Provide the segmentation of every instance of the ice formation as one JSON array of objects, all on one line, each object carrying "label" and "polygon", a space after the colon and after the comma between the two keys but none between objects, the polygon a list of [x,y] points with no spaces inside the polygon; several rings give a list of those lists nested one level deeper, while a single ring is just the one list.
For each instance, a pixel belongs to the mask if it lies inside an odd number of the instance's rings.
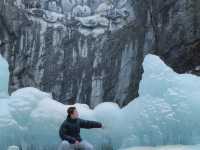
[{"label": "ice formation", "polygon": [[15,146],[10,146],[9,145],[8,150],[19,150],[19,147]]},{"label": "ice formation", "polygon": [[7,96],[8,86],[8,81],[9,75],[8,66],[7,62],[3,59],[1,55],[0,56],[0,98],[6,96]]},{"label": "ice formation", "polygon": [[82,17],[90,16],[91,14],[91,8],[89,6],[85,5],[81,6],[83,5],[77,5],[73,10],[72,12],[73,16]]},{"label": "ice formation", "polygon": [[[145,59],[143,64],[144,68],[143,78],[140,84],[139,97],[133,101],[127,106],[122,109],[119,108],[117,104],[111,103],[103,103],[99,105],[93,110],[86,105],[82,104],[75,104],[80,113],[80,117],[85,119],[101,121],[105,125],[105,129],[82,130],[81,135],[86,139],[95,145],[96,149],[106,149],[105,146],[112,146],[114,150],[138,146],[178,145],[179,144],[187,145],[200,144],[200,126],[199,109],[200,103],[199,99],[200,95],[200,78],[189,74],[179,75],[168,67],[156,56],[148,55]],[[29,87],[15,91],[9,97],[5,97],[7,92],[8,80],[8,65],[0,56],[0,71],[1,93],[4,93],[0,100],[0,150],[7,150],[9,145],[14,145],[18,146],[23,150],[41,150],[46,149],[51,150],[55,150],[60,141],[58,134],[58,129],[61,123],[66,118],[66,110],[68,106],[58,103],[51,98],[51,94],[43,92],[37,89]],[[171,150],[177,149],[172,147]],[[185,150],[190,150],[190,146],[189,148]]]},{"label": "ice formation", "polygon": [[124,149],[125,150],[199,150],[200,149],[200,145],[189,146],[185,146],[179,145],[177,146],[168,146],[154,147],[139,147]]}]

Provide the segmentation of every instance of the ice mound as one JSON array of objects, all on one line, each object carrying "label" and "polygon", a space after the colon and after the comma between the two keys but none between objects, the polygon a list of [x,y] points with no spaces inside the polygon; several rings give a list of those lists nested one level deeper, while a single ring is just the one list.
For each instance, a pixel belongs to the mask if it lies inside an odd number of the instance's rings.
[{"label": "ice mound", "polygon": [[[200,110],[200,78],[189,74],[179,75],[172,70],[167,66],[156,56],[148,55],[145,59],[143,64],[144,68],[143,78],[140,84],[139,96],[127,106],[122,109],[119,108],[117,104],[111,103],[104,103],[100,104],[92,110],[86,104],[77,104],[75,105],[80,113],[80,117],[85,119],[101,121],[105,125],[105,129],[81,130],[83,138],[94,144],[97,149],[107,149],[104,147],[113,147],[114,150],[138,146],[178,145],[176,144],[191,145],[200,143],[200,120],[199,116]],[[55,150],[60,141],[58,134],[59,126],[66,117],[66,111],[69,106],[64,105],[52,99],[51,94],[43,92],[34,88],[29,87],[15,91],[9,96],[0,98],[0,150],[7,150],[9,145],[14,145],[18,146],[23,150]],[[7,93],[8,75],[7,63],[0,56],[0,71],[1,93]],[[186,149],[174,148],[172,146],[171,150],[184,150]],[[164,150],[161,148],[156,148],[159,150]]]},{"label": "ice mound", "polygon": [[140,84],[140,88],[139,92],[140,96],[134,101],[130,103],[127,107],[123,108],[122,113],[129,119],[126,119],[127,129],[125,129],[127,133],[127,138],[123,139],[123,146],[125,147],[133,145],[143,146],[146,145],[153,145],[190,144],[198,144],[200,140],[200,119],[198,116],[199,112],[200,100],[199,102],[200,94],[200,79],[199,77],[188,74],[179,75],[167,66],[157,57],[152,55],[148,55],[145,59],[143,64],[144,68],[144,72],[142,80]]}]

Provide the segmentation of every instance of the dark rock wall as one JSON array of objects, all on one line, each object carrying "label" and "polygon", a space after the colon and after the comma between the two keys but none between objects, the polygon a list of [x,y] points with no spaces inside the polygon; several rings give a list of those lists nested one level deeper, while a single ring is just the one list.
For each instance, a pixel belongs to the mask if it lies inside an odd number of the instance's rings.
[{"label": "dark rock wall", "polygon": [[88,0],[78,0],[74,1],[66,0],[43,0],[39,1],[35,0],[29,1],[21,0],[13,1],[5,0],[0,2],[0,48],[1,52],[8,61],[10,65],[10,92],[22,87],[33,86],[39,88],[47,92],[51,92],[55,99],[63,103],[72,103],[77,102],[89,104],[92,107],[104,101],[109,101],[116,102],[122,107],[138,96],[138,90],[143,71],[142,66],[142,62],[145,55],[149,53],[153,53],[158,55],[169,65],[176,71],[180,73],[193,73],[198,75],[200,71],[200,52],[199,48],[200,42],[200,2],[197,0],[125,0],[112,1],[100,0],[96,1]]}]

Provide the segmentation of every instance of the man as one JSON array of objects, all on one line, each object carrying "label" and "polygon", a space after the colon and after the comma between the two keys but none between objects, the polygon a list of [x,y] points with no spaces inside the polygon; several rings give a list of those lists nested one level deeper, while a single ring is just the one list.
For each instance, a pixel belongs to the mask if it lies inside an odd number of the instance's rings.
[{"label": "man", "polygon": [[86,141],[82,140],[80,134],[80,128],[84,128],[88,129],[95,128],[102,128],[102,124],[98,122],[94,121],[89,121],[81,119],[79,117],[78,110],[77,112],[76,107],[69,107],[67,111],[68,114],[67,118],[62,124],[60,128],[59,133],[60,137],[63,141],[60,146],[60,149],[58,150],[73,150],[77,149],[84,150],[92,150],[94,149],[92,145]]}]

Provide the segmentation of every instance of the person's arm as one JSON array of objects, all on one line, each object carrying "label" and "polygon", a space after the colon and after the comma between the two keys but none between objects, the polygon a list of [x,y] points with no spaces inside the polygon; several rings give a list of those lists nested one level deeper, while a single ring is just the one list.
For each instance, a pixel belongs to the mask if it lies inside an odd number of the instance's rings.
[{"label": "person's arm", "polygon": [[82,120],[84,119],[79,119],[80,123],[80,127],[83,128],[89,129],[92,128],[102,128],[102,124],[99,122],[94,121]]}]

